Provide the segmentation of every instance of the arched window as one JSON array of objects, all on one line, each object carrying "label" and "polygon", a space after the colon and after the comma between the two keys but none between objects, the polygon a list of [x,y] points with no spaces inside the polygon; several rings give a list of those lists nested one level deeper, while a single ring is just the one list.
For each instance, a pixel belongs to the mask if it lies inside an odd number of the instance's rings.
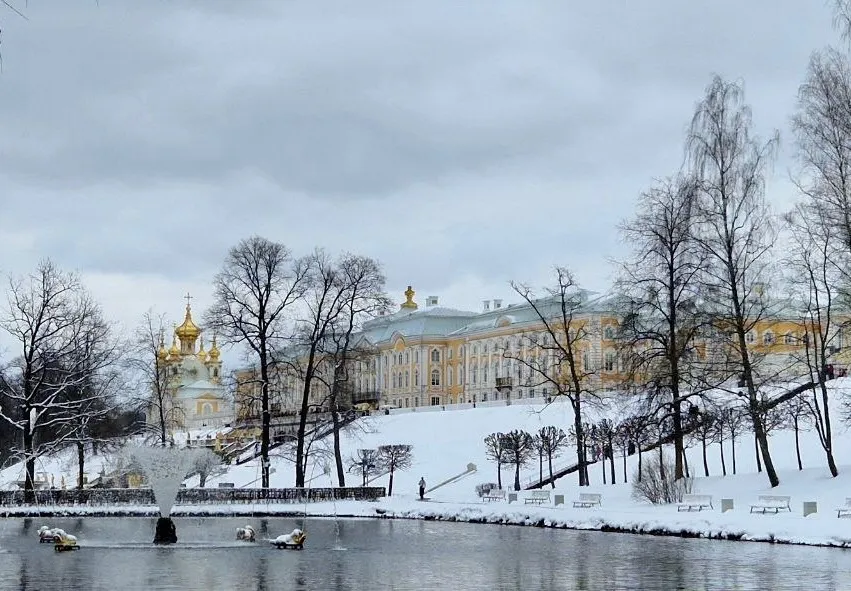
[{"label": "arched window", "polygon": [[410,353],[406,351],[405,354],[405,363],[406,365],[410,363]]},{"label": "arched window", "polygon": [[419,386],[419,375],[418,370],[415,369],[414,374],[414,386]]},{"label": "arched window", "polygon": [[786,345],[790,345],[795,344],[795,338],[793,333],[791,332],[787,332],[784,338],[784,342]]},{"label": "arched window", "polygon": [[766,331],[763,335],[763,344],[769,346],[773,344],[774,342],[774,337],[773,332],[769,331]]},{"label": "arched window", "polygon": [[409,387],[409,373],[406,369],[405,374],[405,386],[406,388]]},{"label": "arched window", "polygon": [[435,369],[431,371],[431,385],[434,386],[439,386],[440,384],[440,374],[439,370]]},{"label": "arched window", "polygon": [[431,352],[431,361],[434,363],[439,363],[440,361],[440,354],[439,350],[435,349],[434,348]]},{"label": "arched window", "polygon": [[213,408],[211,403],[207,402],[206,402],[202,404],[201,414],[204,416],[208,416],[212,414],[213,412]]},{"label": "arched window", "polygon": [[414,361],[415,363],[419,363],[419,351],[417,348],[414,353]]}]

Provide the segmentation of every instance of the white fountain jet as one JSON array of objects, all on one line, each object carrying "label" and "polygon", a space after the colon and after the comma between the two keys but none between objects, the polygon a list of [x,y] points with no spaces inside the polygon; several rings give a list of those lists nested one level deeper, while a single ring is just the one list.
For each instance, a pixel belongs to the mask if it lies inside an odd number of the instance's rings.
[{"label": "white fountain jet", "polygon": [[125,448],[125,453],[133,464],[139,467],[146,477],[155,497],[155,501],[159,508],[161,517],[169,517],[176,500],[181,483],[193,469],[197,460],[200,450],[187,448],[169,447],[155,447],[130,445]]}]

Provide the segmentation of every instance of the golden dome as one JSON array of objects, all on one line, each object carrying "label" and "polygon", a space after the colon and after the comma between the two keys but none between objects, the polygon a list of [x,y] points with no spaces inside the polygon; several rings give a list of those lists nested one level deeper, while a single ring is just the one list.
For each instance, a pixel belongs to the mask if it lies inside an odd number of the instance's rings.
[{"label": "golden dome", "polygon": [[160,336],[160,340],[159,347],[157,353],[157,357],[162,361],[166,360],[168,355],[168,351],[165,346],[164,341],[164,336],[161,331]]},{"label": "golden dome", "polygon": [[189,304],[187,304],[184,322],[175,329],[175,334],[180,338],[181,342],[193,342],[198,338],[201,333],[201,329],[193,322],[191,315],[191,309]]},{"label": "golden dome", "polygon": [[218,360],[220,356],[220,352],[217,346],[217,338],[215,334],[213,336],[212,345],[208,355],[209,360],[214,362]]},{"label": "golden dome", "polygon": [[205,362],[207,359],[207,353],[204,349],[204,346],[203,337],[200,341],[200,345],[199,350],[197,354],[197,358],[202,362]]},{"label": "golden dome", "polygon": [[[180,356],[180,350],[177,344],[177,338],[178,337],[174,336],[172,345],[168,352],[169,356],[174,358]],[[175,329],[175,333],[176,331],[178,329]]]}]

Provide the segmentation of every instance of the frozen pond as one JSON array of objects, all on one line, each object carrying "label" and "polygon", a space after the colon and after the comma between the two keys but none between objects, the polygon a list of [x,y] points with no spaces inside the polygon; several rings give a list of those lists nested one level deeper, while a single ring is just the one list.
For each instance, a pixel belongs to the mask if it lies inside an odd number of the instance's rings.
[{"label": "frozen pond", "polygon": [[[299,519],[285,518],[175,518],[180,543],[169,547],[152,546],[155,519],[141,518],[0,519],[0,589],[195,590],[242,589],[271,590],[299,589],[320,590],[520,589],[539,590],[588,589],[851,589],[851,550],[701,540],[503,526],[423,521]],[[305,551],[276,550],[262,539],[255,544],[235,541],[236,528],[250,523],[261,538],[273,538],[298,526],[308,531]],[[64,529],[78,536],[82,550],[57,554],[49,544],[38,544],[37,529],[43,524]]]}]

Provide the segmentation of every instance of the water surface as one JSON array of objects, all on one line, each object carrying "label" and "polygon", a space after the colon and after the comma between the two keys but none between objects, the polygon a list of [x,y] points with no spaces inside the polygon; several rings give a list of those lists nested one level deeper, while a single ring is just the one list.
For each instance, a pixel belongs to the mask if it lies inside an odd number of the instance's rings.
[{"label": "water surface", "polygon": [[[349,520],[344,519],[240,518],[175,518],[180,543],[169,547],[152,546],[155,518],[0,519],[0,589],[185,590],[382,590],[461,589],[465,590],[674,589],[851,589],[851,550],[688,539],[522,527],[405,520]],[[80,538],[81,551],[56,553],[49,544],[38,544],[37,529],[43,524],[64,529]],[[297,527],[303,527],[309,533],[305,551],[276,550],[266,541]],[[260,538],[256,544],[235,541],[236,528],[251,524]]]}]

